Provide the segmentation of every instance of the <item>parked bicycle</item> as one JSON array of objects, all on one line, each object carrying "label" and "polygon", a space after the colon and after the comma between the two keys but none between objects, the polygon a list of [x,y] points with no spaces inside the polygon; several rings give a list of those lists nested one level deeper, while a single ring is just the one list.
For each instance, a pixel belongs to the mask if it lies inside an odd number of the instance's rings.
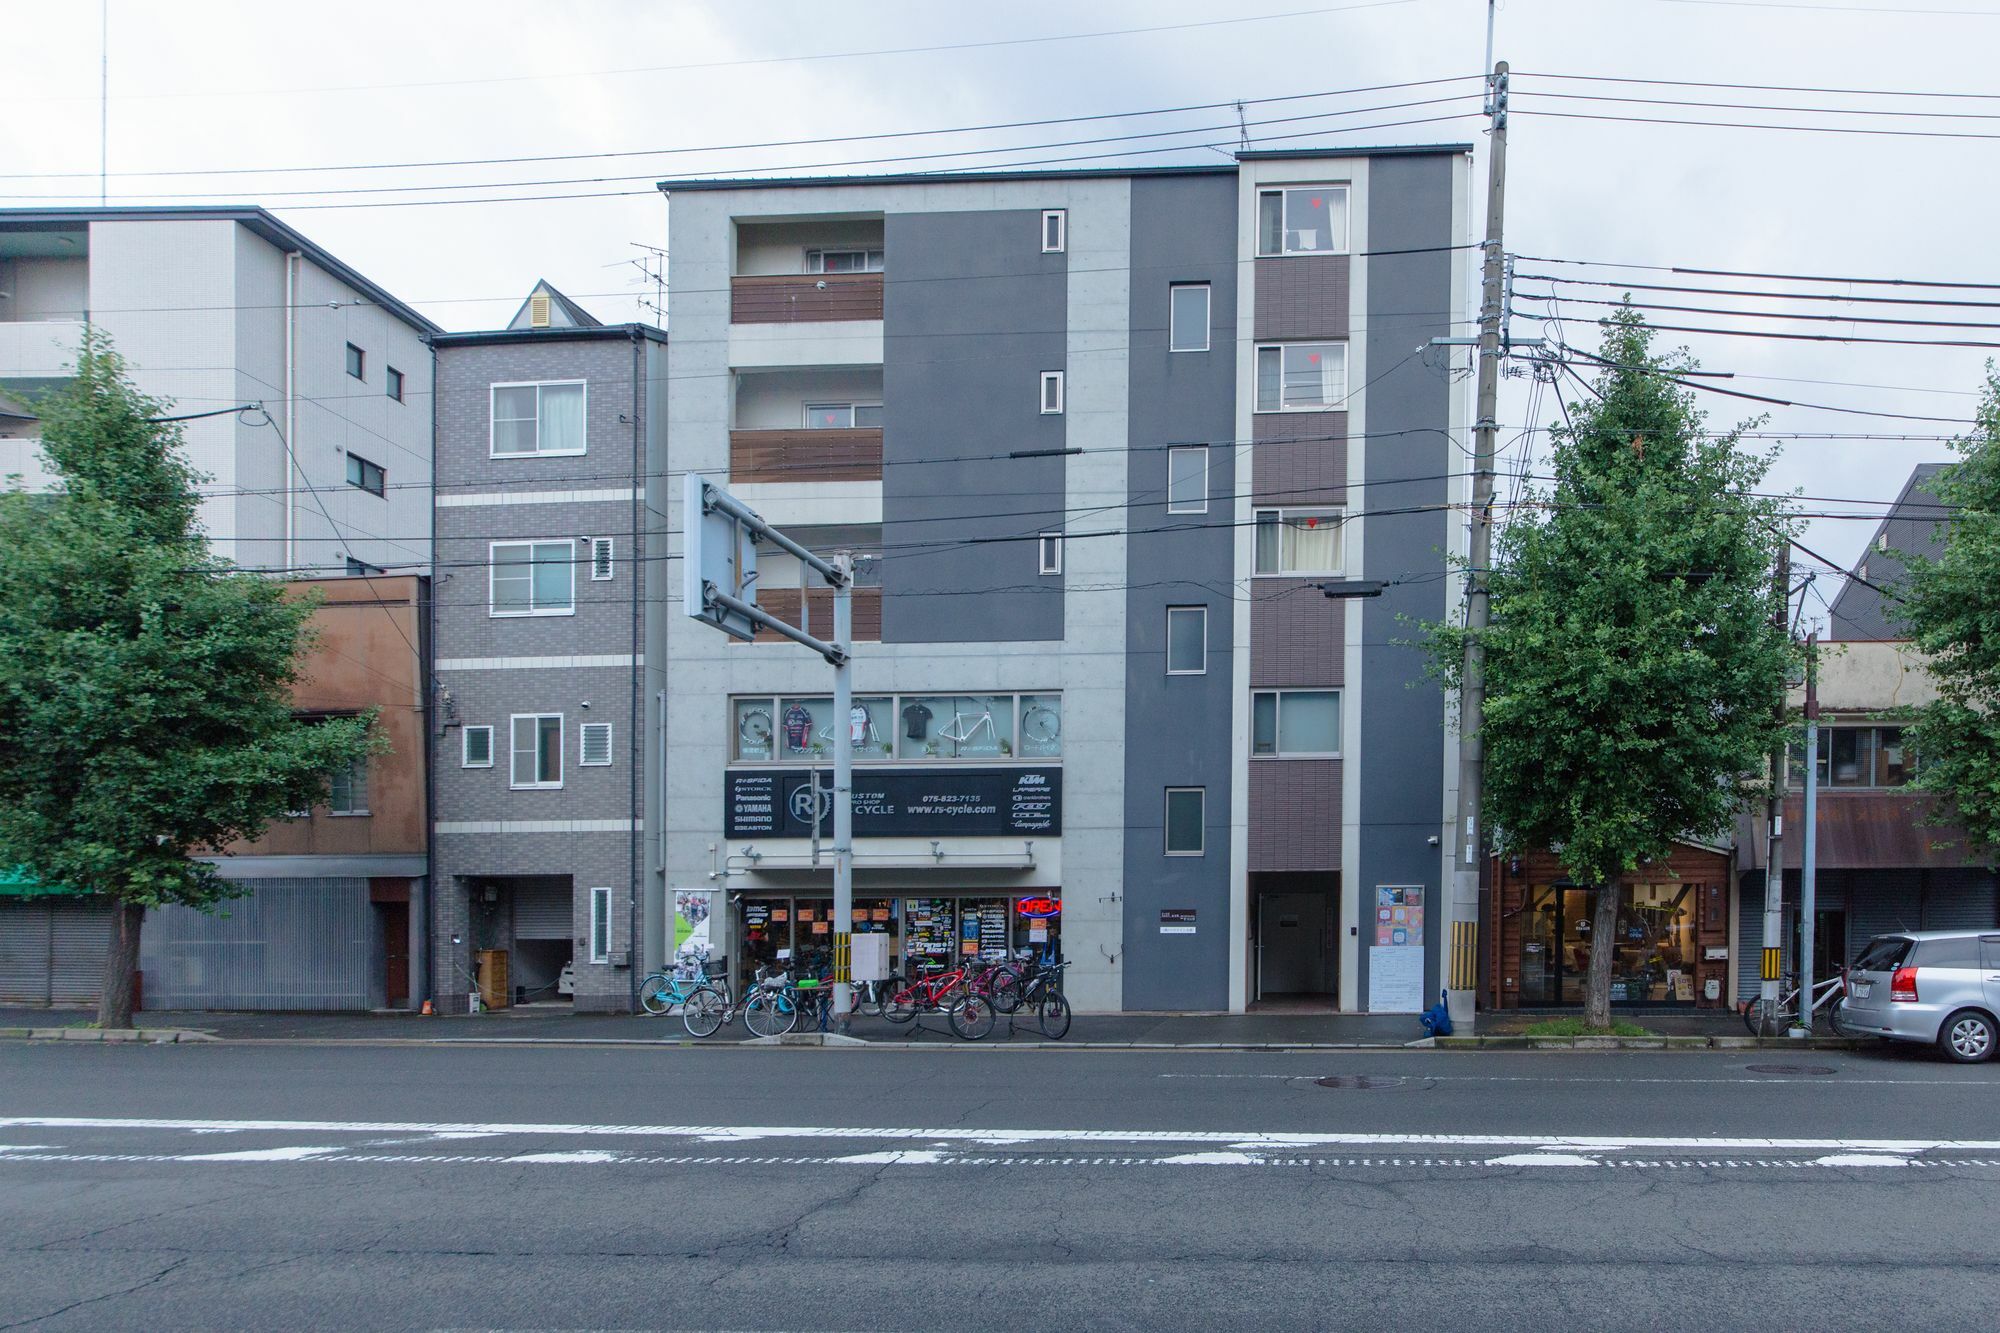
[{"label": "parked bicycle", "polygon": [[995,1022],[996,1009],[991,996],[979,993],[968,984],[968,968],[964,966],[940,970],[942,965],[927,965],[924,975],[894,988],[884,1001],[882,1016],[895,1024],[912,1022],[922,1013],[944,1013],[954,1034],[965,1040],[980,1040],[991,1032]]},{"label": "parked bicycle", "polygon": [[[1844,968],[1834,975],[1814,985],[1810,1010],[1816,1021],[1823,1017],[1833,1034],[1842,1036],[1853,1035],[1841,1019],[1840,1004],[1846,993],[1846,972]],[[1795,974],[1786,974],[1780,978],[1778,1009],[1770,1024],[1770,1030],[1782,1031],[1793,1025],[1799,1017],[1800,988]],[[1745,1023],[1752,1035],[1764,1035],[1767,1030],[1762,995],[1744,1006],[1742,1013]]]},{"label": "parked bicycle", "polygon": [[678,1008],[684,1008],[694,993],[705,987],[711,987],[727,973],[726,965],[716,962],[703,962],[698,973],[692,969],[679,967],[651,972],[642,979],[639,990],[640,1003],[646,1013],[656,1016],[666,1016]]}]

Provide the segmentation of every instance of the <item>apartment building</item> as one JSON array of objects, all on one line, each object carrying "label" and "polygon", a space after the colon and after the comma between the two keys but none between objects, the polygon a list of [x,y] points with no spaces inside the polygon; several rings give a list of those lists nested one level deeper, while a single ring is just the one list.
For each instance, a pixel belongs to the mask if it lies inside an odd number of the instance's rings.
[{"label": "apartment building", "polygon": [[246,567],[334,574],[391,569],[420,570],[428,564],[431,407],[430,321],[270,214],[254,207],[0,209],[0,478],[18,474],[31,489],[50,483],[38,452],[34,397],[70,376],[79,339],[88,324],[108,333],[141,391],[170,400],[182,414],[253,404],[255,409],[183,423],[189,458],[208,478],[201,519],[217,553]]},{"label": "apartment building", "polygon": [[442,1011],[463,1012],[484,979],[486,1005],[572,1002],[577,1009],[633,1008],[648,707],[643,685],[643,633],[660,561],[647,544],[646,478],[664,472],[664,334],[648,325],[603,325],[547,283],[539,283],[506,328],[435,336],[438,383],[434,707],[433,990]]},{"label": "apartment building", "polygon": [[[1983,929],[2000,925],[2000,881],[1955,824],[1934,822],[1936,799],[1910,788],[1921,758],[1906,742],[1901,721],[1937,695],[1883,588],[1894,591],[1906,577],[1905,552],[1935,559],[1942,552],[1950,513],[1929,487],[1943,464],[1924,464],[1915,469],[1830,607],[1827,631],[1819,653],[1818,813],[1813,974],[1823,978],[1851,961],[1874,934],[1905,929]],[[1769,846],[1763,819],[1750,819],[1739,842],[1741,943],[1735,954],[1739,994],[1755,993]],[[1800,933],[1804,816],[1804,746],[1801,740],[1791,758],[1779,849],[1785,907],[1784,965],[1795,969]],[[1803,690],[1793,690],[1792,705],[1803,706]]]},{"label": "apartment building", "polygon": [[[677,526],[686,475],[714,480],[814,551],[860,559],[854,610],[855,709],[834,718],[826,664],[775,635],[740,644],[674,611],[647,619],[647,690],[665,691],[664,791],[646,869],[660,896],[708,893],[707,940],[742,973],[780,958],[811,967],[841,927],[886,934],[902,967],[1025,946],[1068,959],[1070,999],[1082,1010],[1415,1010],[1438,993],[1455,750],[1405,618],[1442,619],[1459,596],[1445,557],[1463,543],[1448,506],[1465,493],[1467,353],[1430,340],[1471,333],[1468,146],[1241,153],[1233,163],[1181,168],[661,183],[673,209],[667,411],[673,470],[654,477],[655,508]],[[836,726],[856,740],[853,921],[831,922],[831,860],[812,785],[827,783]],[[831,599],[793,560],[767,548],[754,586],[763,609],[826,633]],[[666,954],[665,912],[648,914],[647,961]]]}]

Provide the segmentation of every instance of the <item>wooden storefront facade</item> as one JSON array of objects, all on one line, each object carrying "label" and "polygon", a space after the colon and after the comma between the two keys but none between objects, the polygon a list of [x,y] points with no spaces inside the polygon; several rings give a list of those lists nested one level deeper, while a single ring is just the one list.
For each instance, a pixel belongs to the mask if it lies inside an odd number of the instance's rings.
[{"label": "wooden storefront facade", "polygon": [[[1729,1005],[1731,854],[1707,847],[1677,843],[1667,859],[1620,878],[1610,889],[1621,895],[1612,977],[1613,1008],[1721,1008]],[[1493,860],[1484,936],[1488,953],[1483,1004],[1496,1009],[1560,1009],[1581,1007],[1597,890],[1576,886],[1554,854],[1540,852]]]}]

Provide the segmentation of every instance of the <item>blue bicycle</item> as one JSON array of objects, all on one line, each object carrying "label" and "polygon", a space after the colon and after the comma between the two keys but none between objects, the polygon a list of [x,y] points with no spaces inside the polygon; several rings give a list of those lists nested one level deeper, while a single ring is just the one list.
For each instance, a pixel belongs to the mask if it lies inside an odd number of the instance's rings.
[{"label": "blue bicycle", "polygon": [[687,1005],[697,991],[710,986],[726,975],[726,964],[710,962],[702,964],[700,973],[684,974],[687,970],[679,967],[649,973],[640,983],[640,1003],[647,1014],[663,1017]]}]

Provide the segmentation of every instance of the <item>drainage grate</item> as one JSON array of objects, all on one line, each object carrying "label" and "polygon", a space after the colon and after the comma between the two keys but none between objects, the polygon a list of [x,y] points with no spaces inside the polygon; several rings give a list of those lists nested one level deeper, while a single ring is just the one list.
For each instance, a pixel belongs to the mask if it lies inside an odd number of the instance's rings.
[{"label": "drainage grate", "polygon": [[1373,1090],[1399,1087],[1405,1084],[1406,1078],[1390,1076],[1345,1075],[1332,1075],[1315,1079],[1317,1086],[1333,1089],[1352,1090]]},{"label": "drainage grate", "polygon": [[1818,1076],[1835,1074],[1836,1070],[1832,1067],[1817,1065],[1779,1064],[1752,1064],[1745,1067],[1748,1072],[1760,1074],[1782,1076]]}]

